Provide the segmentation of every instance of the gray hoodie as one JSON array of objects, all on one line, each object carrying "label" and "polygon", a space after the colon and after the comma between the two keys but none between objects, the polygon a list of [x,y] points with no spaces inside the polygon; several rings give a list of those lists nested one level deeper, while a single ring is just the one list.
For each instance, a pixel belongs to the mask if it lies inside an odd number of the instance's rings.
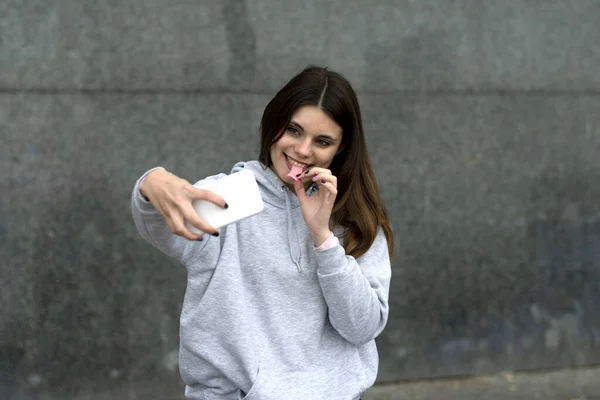
[{"label": "gray hoodie", "polygon": [[[201,242],[187,240],[170,232],[160,214],[139,193],[139,183],[148,172],[138,180],[133,191],[131,205],[134,221],[141,236],[158,249],[181,262],[187,269],[187,286],[180,321],[180,370],[188,399],[284,400],[288,399],[333,400],[355,400],[375,381],[378,369],[378,355],[374,339],[384,329],[388,316],[388,295],[391,273],[387,243],[381,230],[367,253],[357,259],[346,255],[342,245],[323,251],[316,251],[297,198],[272,171],[256,161],[236,163],[231,172],[247,168],[254,172],[266,207],[262,213],[223,228],[219,237],[205,236]],[[205,179],[220,179],[226,174],[219,174]]]}]

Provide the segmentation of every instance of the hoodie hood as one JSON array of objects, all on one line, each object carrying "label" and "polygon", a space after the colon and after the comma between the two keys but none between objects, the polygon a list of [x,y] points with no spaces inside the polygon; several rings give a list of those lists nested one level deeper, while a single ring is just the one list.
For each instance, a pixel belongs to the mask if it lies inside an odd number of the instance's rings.
[{"label": "hoodie hood", "polygon": [[[298,198],[285,184],[272,169],[265,166],[257,160],[246,162],[238,162],[233,167],[231,173],[239,172],[243,169],[249,169],[253,172],[264,202],[276,208],[285,209],[286,213],[288,240],[288,248],[290,256],[297,268],[298,272],[302,272],[301,261],[301,250],[296,228],[293,219],[292,214],[294,210],[300,207]],[[314,193],[314,185],[306,193]]]},{"label": "hoodie hood", "polygon": [[285,184],[272,169],[265,166],[257,160],[242,162],[236,163],[232,168],[231,173],[239,172],[243,169],[250,169],[254,174],[262,195],[263,201],[277,208],[286,208],[286,201],[289,201],[292,209],[300,207],[300,204],[296,195]]}]

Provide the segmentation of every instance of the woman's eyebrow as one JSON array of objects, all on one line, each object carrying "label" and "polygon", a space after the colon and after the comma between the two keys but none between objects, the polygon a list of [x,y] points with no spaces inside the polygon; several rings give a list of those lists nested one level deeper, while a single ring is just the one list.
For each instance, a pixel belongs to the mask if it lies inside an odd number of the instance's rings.
[{"label": "woman's eyebrow", "polygon": [[318,139],[328,139],[330,141],[335,142],[338,140],[333,137],[325,134],[323,134],[318,136]]},{"label": "woman's eyebrow", "polygon": [[[334,142],[338,140],[334,137],[330,135],[326,134],[317,135],[319,139],[329,139],[329,140]],[[297,122],[293,120],[291,122],[290,120],[290,125],[294,125],[297,128],[302,131],[304,131],[304,128]]]},{"label": "woman's eyebrow", "polygon": [[296,125],[294,126],[300,129],[300,130],[304,130],[302,126],[297,122],[292,120],[291,122],[290,120],[290,124],[292,125]]}]

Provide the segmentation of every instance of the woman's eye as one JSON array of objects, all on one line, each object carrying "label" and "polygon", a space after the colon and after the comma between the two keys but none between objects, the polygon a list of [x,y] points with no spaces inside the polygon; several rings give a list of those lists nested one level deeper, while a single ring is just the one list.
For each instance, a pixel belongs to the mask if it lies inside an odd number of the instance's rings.
[{"label": "woman's eye", "polygon": [[330,143],[324,140],[318,140],[317,143],[319,146],[325,147],[330,145]]},{"label": "woman's eye", "polygon": [[300,135],[299,131],[295,128],[290,126],[288,128],[287,126],[287,131],[292,135],[296,136]]}]

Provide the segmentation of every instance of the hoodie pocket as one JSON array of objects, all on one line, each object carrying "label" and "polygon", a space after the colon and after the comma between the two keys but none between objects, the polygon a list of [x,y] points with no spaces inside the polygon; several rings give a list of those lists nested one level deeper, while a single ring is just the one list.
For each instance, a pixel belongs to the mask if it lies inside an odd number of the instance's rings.
[{"label": "hoodie pocket", "polygon": [[240,400],[296,400],[300,399],[321,400],[342,400],[357,399],[360,394],[358,387],[360,383],[350,381],[338,382],[331,382],[326,378],[327,374],[327,370],[318,370],[307,372],[295,372],[283,373],[280,371],[276,372],[271,369],[263,369],[259,371],[256,379],[248,393]]}]

